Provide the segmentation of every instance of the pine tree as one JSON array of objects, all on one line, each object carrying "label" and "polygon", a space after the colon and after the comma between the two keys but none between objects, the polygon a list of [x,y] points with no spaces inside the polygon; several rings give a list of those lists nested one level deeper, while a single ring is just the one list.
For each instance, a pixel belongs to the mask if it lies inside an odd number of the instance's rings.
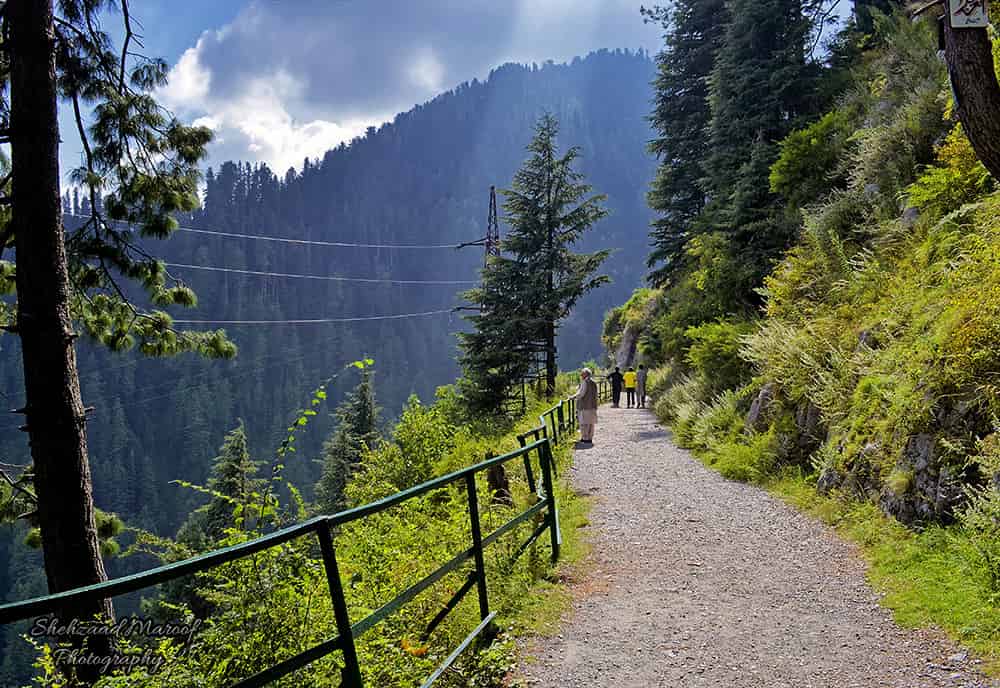
[{"label": "pine tree", "polygon": [[324,442],[321,461],[322,475],[315,487],[316,492],[315,507],[319,513],[332,514],[344,508],[344,490],[352,474],[357,468],[366,449],[374,448],[380,437],[377,426],[380,410],[376,403],[372,374],[369,368],[364,368],[360,383],[337,408],[334,414],[337,425],[332,435]]},{"label": "pine tree", "polygon": [[[492,258],[483,276],[482,288],[467,293],[468,300],[484,305],[479,315],[469,317],[477,332],[461,337],[463,367],[477,393],[500,403],[494,396],[506,372],[520,372],[529,357],[537,353],[545,356],[545,386],[547,395],[554,395],[557,370],[556,332],[581,296],[609,280],[606,276],[594,276],[610,252],[605,250],[589,254],[572,253],[571,248],[593,225],[608,214],[602,205],[605,195],[588,196],[592,189],[572,166],[581,153],[575,146],[559,157],[556,141],[559,126],[555,117],[545,113],[536,124],[534,137],[527,149],[531,155],[514,176],[511,190],[502,191],[506,198],[504,203],[505,219],[510,228],[501,249],[511,257]],[[520,384],[520,379],[507,378],[507,385]]]},{"label": "pine tree", "polygon": [[[136,59],[128,3],[61,0],[57,17],[51,0],[9,3],[2,15],[5,55],[0,93],[0,128],[11,152],[11,170],[0,191],[11,216],[0,225],[0,251],[16,246],[16,263],[2,264],[2,288],[17,295],[16,322],[1,323],[20,337],[26,400],[24,411],[31,450],[38,506],[36,511],[50,592],[57,592],[106,580],[93,501],[86,429],[87,412],[81,398],[76,362],[74,325],[115,351],[130,347],[138,340],[143,353],[161,355],[194,348],[212,356],[232,356],[236,350],[221,333],[178,333],[165,312],[144,310],[127,301],[119,281],[137,280],[155,304],[193,305],[195,295],[180,283],[168,284],[163,265],[136,245],[133,235],[112,221],[136,225],[142,235],[163,238],[177,225],[170,213],[195,209],[198,199],[199,163],[212,132],[183,126],[158,107],[151,93],[166,82],[167,64],[161,60]],[[74,182],[85,187],[90,218],[67,239],[63,231],[60,192],[58,101],[70,102],[84,148],[85,165],[71,174]],[[121,10],[125,36],[119,53],[112,50],[112,41],[100,28],[104,11],[112,7]],[[111,603],[101,601],[62,611],[67,614],[112,616]],[[93,639],[87,647],[99,653],[108,650],[108,640]],[[83,113],[89,104],[95,119],[88,129]],[[80,680],[94,680],[96,673],[82,668]]]},{"label": "pine tree", "polygon": [[704,161],[704,187],[709,197],[703,221],[709,227],[722,231],[730,240],[732,254],[750,266],[748,284],[735,285],[735,299],[753,301],[753,291],[771,263],[789,243],[798,224],[781,217],[777,197],[769,191],[768,172],[777,155],[777,144],[815,108],[815,84],[819,66],[807,59],[807,43],[813,29],[809,18],[803,11],[803,0],[731,0],[724,38],[717,53],[710,81],[709,151]]},{"label": "pine tree", "polygon": [[213,461],[212,472],[206,488],[215,493],[210,502],[192,513],[178,532],[177,541],[197,551],[205,551],[225,536],[225,531],[234,527],[245,531],[250,525],[255,495],[266,481],[256,477],[260,463],[252,460],[250,456],[245,426],[241,419],[238,426],[227,434],[217,456]]},{"label": "pine tree", "polygon": [[684,248],[694,229],[692,225],[704,206],[705,193],[702,187],[703,170],[701,164],[707,153],[707,135],[711,114],[709,103],[709,80],[725,26],[726,4],[724,0],[678,0],[671,7],[643,10],[647,20],[662,23],[665,31],[663,50],[656,56],[657,74],[654,83],[654,108],[650,120],[657,135],[649,146],[660,162],[648,196],[649,206],[659,214],[651,229],[652,250],[648,260],[649,267],[655,268],[648,277],[653,284],[660,286],[671,282],[688,265]]},{"label": "pine tree", "polygon": [[899,0],[854,0],[852,19],[857,30],[863,34],[871,34],[874,30],[874,12],[879,12],[887,15],[899,8],[901,4]]},{"label": "pine tree", "polygon": [[[247,437],[242,419],[238,426],[227,434],[219,454],[213,462],[212,476],[208,483],[208,489],[224,495],[229,499],[215,497],[206,509],[206,528],[208,535],[214,539],[220,538],[226,528],[235,527],[245,530],[248,526],[248,512],[253,500],[253,496],[263,484],[263,480],[255,478],[260,463],[250,459]],[[234,507],[239,509],[240,516],[234,520]]]},{"label": "pine tree", "polygon": [[546,344],[541,321],[525,310],[520,289],[525,276],[523,268],[517,261],[491,258],[483,273],[481,286],[464,294],[464,298],[479,305],[479,311],[465,317],[473,326],[472,331],[459,333],[461,353],[459,359],[464,373],[459,385],[465,406],[469,409],[471,418],[481,414],[495,415],[507,409],[518,386],[535,371],[537,352],[543,350]]}]

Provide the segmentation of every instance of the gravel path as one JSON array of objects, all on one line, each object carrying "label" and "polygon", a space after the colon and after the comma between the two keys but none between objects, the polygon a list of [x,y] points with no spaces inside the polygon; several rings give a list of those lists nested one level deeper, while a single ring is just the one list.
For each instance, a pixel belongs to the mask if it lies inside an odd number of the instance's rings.
[{"label": "gravel path", "polygon": [[979,674],[975,661],[936,632],[900,629],[864,580],[864,564],[853,547],[830,530],[755,487],[726,480],[674,445],[648,411],[602,408],[594,448],[577,450],[573,472],[574,487],[595,498],[589,530],[594,552],[570,582],[574,595],[573,610],[558,637],[529,639],[520,675],[528,686],[644,688],[686,686],[796,688],[899,688],[1000,686]]}]

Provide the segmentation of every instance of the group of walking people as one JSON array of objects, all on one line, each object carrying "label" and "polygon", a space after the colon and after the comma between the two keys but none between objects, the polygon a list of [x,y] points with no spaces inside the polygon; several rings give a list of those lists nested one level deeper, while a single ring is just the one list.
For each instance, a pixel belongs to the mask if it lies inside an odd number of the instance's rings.
[{"label": "group of walking people", "polygon": [[[592,445],[594,432],[597,421],[598,396],[598,388],[590,368],[584,368],[581,372],[581,383],[575,395],[578,420],[581,434],[580,444]],[[636,371],[632,366],[623,374],[618,366],[607,377],[611,385],[613,408],[619,408],[622,390],[626,392],[627,408],[645,408],[647,371],[641,363]]]},{"label": "group of walking people", "polygon": [[629,367],[625,373],[621,373],[619,366],[615,368],[613,372],[607,376],[611,385],[612,395],[612,408],[619,408],[623,387],[626,394],[627,408],[645,408],[647,371],[641,363],[636,371],[633,367]]}]

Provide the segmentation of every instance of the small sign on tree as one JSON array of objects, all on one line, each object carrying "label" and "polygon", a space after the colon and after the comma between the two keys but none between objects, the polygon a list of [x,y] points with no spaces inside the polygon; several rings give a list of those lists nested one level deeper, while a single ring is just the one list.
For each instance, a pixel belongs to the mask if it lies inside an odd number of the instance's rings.
[{"label": "small sign on tree", "polygon": [[988,12],[988,0],[948,0],[949,8],[949,20],[952,28],[985,28],[989,25]]}]

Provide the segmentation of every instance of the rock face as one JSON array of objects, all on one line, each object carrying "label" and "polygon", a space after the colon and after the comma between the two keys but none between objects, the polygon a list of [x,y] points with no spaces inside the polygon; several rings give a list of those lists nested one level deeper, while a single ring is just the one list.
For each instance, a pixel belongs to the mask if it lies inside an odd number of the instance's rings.
[{"label": "rock face", "polygon": [[796,448],[799,457],[804,460],[809,458],[823,443],[827,433],[827,429],[823,421],[820,409],[809,400],[805,400],[799,404],[796,410],[795,424],[797,429]]},{"label": "rock face", "polygon": [[882,450],[881,446],[874,442],[870,442],[861,449],[857,456],[852,459],[849,467],[849,471],[842,484],[843,489],[862,501],[878,493],[880,484],[878,465],[878,457]]},{"label": "rock face", "polygon": [[936,442],[932,435],[924,433],[910,437],[904,449],[903,454],[896,467],[897,471],[904,472],[910,476],[906,489],[899,494],[888,486],[882,489],[880,504],[883,511],[895,517],[904,524],[912,526],[934,521],[948,520],[963,497],[960,477],[954,469],[940,465],[935,456]]},{"label": "rock face", "polygon": [[752,403],[745,421],[745,431],[750,432],[764,432],[772,419],[778,385],[772,382],[768,382],[761,389]]},{"label": "rock face", "polygon": [[622,368],[623,370],[630,366],[634,365],[638,341],[642,333],[642,328],[629,324],[625,328],[622,334],[621,342],[614,355],[616,365]]},{"label": "rock face", "polygon": [[831,466],[826,466],[817,478],[817,491],[821,494],[825,495],[837,488],[843,483],[844,477],[837,469]]}]

